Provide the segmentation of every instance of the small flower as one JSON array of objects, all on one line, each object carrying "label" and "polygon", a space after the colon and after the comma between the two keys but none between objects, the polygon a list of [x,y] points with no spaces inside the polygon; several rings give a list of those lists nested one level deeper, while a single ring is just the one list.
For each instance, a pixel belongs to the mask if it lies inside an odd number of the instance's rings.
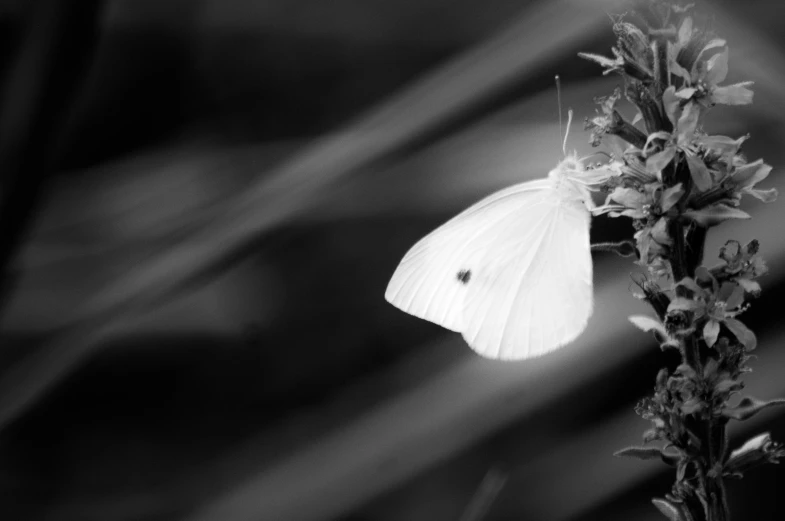
[{"label": "small flower", "polygon": [[677,297],[672,300],[668,308],[669,312],[676,310],[692,312],[696,323],[705,320],[702,332],[703,339],[710,348],[717,342],[720,331],[720,326],[724,325],[747,349],[754,349],[756,342],[754,334],[741,322],[734,317],[748,309],[744,304],[744,287],[734,282],[726,282],[720,285],[714,276],[707,270],[703,268],[695,272],[699,280],[710,283],[711,287],[707,289],[698,284],[695,279],[686,278],[676,284],[690,290],[693,294],[692,298]]},{"label": "small flower", "polygon": [[635,219],[646,219],[666,215],[685,193],[680,184],[664,189],[661,183],[654,182],[646,184],[639,188],[624,186],[618,186],[607,196],[605,204],[594,209],[594,215],[600,215],[607,212],[610,217],[626,216]]},{"label": "small flower", "polygon": [[[723,86],[718,85],[726,79],[728,71],[728,51],[727,47],[722,51],[715,54],[707,60],[697,60],[694,65],[688,77],[684,77],[684,73],[680,71],[676,72],[685,79],[685,86],[674,94],[678,97],[685,100],[694,100],[705,107],[710,107],[716,104],[737,105],[752,104],[753,93],[748,87],[754,83],[749,81]],[[718,46],[719,41],[712,41],[703,49],[702,54]]]},{"label": "small flower", "polygon": [[771,437],[769,433],[764,433],[750,439],[737,449],[731,453],[725,468],[727,473],[734,476],[739,477],[746,471],[763,463],[772,463],[776,464],[785,458],[785,449],[782,444],[772,441]]},{"label": "small flower", "polygon": [[647,83],[652,80],[652,69],[653,55],[648,38],[641,29],[630,23],[624,22],[620,17],[614,20],[613,30],[617,37],[617,45],[611,48],[614,58],[608,58],[600,55],[589,53],[579,53],[580,57],[593,61],[604,67],[603,75],[613,72],[623,73],[632,78]]},{"label": "small flower", "polygon": [[758,255],[759,245],[757,240],[750,241],[743,249],[738,241],[729,240],[721,249],[719,257],[724,263],[713,270],[721,270],[722,274],[734,281],[748,293],[754,296],[758,296],[760,292],[760,285],[755,279],[767,273],[768,269],[763,259]]},{"label": "small flower", "polygon": [[[697,156],[697,149],[694,145],[700,109],[696,103],[689,102],[684,105],[679,116],[679,108],[682,102],[674,95],[674,87],[670,86],[663,94],[663,103],[666,114],[674,128],[673,132],[660,131],[649,135],[643,150],[646,160],[647,169],[656,172],[660,172],[669,165],[680,151],[685,155],[690,172],[694,182],[699,191],[705,191],[712,187],[713,180],[703,160]],[[660,150],[655,152],[657,146],[654,142],[659,142]]]}]

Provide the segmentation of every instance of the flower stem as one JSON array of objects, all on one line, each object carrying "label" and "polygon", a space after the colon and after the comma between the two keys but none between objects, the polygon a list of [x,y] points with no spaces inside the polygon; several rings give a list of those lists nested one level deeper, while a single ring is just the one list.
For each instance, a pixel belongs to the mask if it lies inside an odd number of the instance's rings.
[{"label": "flower stem", "polygon": [[[721,468],[727,453],[727,435],[725,429],[725,423],[711,416],[707,419],[699,419],[695,430],[701,439],[703,458],[702,464],[696,465],[698,474],[699,494],[707,498],[703,508],[704,512],[692,512],[693,517],[707,521],[729,521],[730,515],[727,503],[726,491]],[[673,241],[671,264],[673,276],[676,281],[688,276],[694,276],[695,271],[702,261],[706,232],[706,227],[693,226],[685,233],[684,225],[675,218],[670,224],[669,230]],[[683,363],[688,364],[698,374],[703,374],[703,365],[700,353],[701,332],[697,331],[683,340],[681,352]]]}]

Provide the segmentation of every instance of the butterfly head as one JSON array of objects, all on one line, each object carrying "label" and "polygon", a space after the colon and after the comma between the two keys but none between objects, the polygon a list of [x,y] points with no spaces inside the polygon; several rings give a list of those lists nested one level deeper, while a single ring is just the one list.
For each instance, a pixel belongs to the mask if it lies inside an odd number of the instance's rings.
[{"label": "butterfly head", "polygon": [[553,169],[549,172],[548,177],[554,185],[554,186],[565,198],[584,200],[589,195],[587,187],[583,181],[582,176],[585,171],[582,160],[574,153],[568,155]]}]

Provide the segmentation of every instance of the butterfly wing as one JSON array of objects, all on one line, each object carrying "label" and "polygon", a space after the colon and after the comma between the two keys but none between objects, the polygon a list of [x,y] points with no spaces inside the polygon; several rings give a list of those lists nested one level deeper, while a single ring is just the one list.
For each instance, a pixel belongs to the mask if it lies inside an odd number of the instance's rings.
[{"label": "butterfly wing", "polygon": [[464,299],[462,318],[464,326],[461,331],[468,344],[481,355],[491,358],[522,359],[539,356],[574,340],[585,327],[593,308],[592,265],[589,236],[590,215],[583,203],[575,199],[566,199],[555,189],[538,192],[530,201],[528,206],[498,222],[493,231],[495,238],[489,242]]},{"label": "butterfly wing", "polygon": [[529,221],[537,216],[542,200],[541,193],[551,190],[551,184],[546,178],[519,184],[497,192],[480,201],[424,237],[410,249],[399,264],[388,285],[385,295],[386,300],[403,311],[457,332],[465,331],[467,324],[464,318],[464,301],[468,292],[475,282],[476,274],[487,251],[492,250],[497,239],[496,229],[505,222],[521,219]]}]

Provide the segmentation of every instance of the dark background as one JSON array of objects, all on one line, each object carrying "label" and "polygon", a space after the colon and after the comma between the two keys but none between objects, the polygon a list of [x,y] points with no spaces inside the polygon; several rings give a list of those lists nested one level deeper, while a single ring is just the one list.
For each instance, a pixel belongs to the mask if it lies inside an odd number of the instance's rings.
[{"label": "dark background", "polygon": [[[470,203],[504,185],[544,176],[562,157],[553,74],[562,76],[564,106],[576,110],[569,147],[591,152],[580,122],[594,111],[592,97],[608,94],[619,81],[576,57],[579,50],[608,54],[613,41],[608,13],[624,10],[617,2],[576,0],[167,0],[0,2],[0,261],[4,270],[0,348],[0,519],[44,521],[479,520],[468,505],[502,477],[506,479],[484,520],[663,520],[649,500],[668,491],[673,476],[659,463],[616,459],[613,451],[638,442],[648,425],[633,413],[634,403],[651,390],[658,368],[671,359],[625,318],[647,310],[629,294],[629,261],[595,254],[596,311],[585,334],[572,345],[543,358],[516,364],[481,360],[454,334],[403,313],[383,301],[384,288],[399,259],[418,238]],[[744,151],[775,166],[764,186],[783,189],[785,52],[779,1],[699,3],[731,46],[729,82],[755,80],[755,104],[714,110],[705,121],[709,133],[752,136]],[[759,239],[770,267],[762,296],[744,317],[760,338],[747,391],[763,399],[785,394],[782,310],[785,256],[784,206],[744,200],[755,220],[727,225],[709,236],[708,263],[727,238]],[[772,465],[728,486],[735,519],[781,520],[785,510],[777,501],[784,472]],[[763,430],[785,440],[785,419],[773,409],[732,428],[734,445]],[[630,235],[629,222],[598,218],[591,233],[596,241]]]}]

